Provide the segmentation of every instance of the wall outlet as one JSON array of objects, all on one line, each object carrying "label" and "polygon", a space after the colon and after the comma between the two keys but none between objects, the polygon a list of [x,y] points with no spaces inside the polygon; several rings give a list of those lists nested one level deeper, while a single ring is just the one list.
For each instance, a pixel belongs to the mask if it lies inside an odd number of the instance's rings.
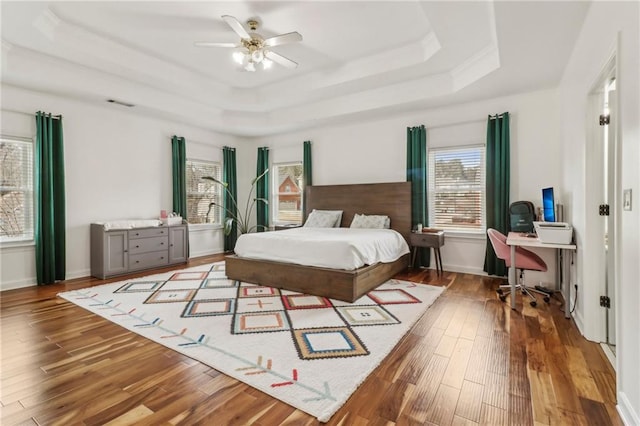
[{"label": "wall outlet", "polygon": [[632,209],[632,189],[624,189],[623,192],[623,210],[627,211],[631,211]]}]

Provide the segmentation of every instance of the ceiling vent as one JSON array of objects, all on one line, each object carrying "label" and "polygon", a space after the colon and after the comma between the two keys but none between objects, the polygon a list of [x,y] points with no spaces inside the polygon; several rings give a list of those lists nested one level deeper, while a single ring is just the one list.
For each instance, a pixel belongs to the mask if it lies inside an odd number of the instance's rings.
[{"label": "ceiling vent", "polygon": [[131,108],[135,106],[136,105],[132,104],[116,100],[112,99],[108,99],[107,102]]}]

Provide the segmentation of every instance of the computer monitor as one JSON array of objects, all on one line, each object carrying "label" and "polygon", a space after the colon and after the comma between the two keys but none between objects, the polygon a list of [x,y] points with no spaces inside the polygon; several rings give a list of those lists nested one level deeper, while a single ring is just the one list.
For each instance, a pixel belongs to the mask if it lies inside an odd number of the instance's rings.
[{"label": "computer monitor", "polygon": [[553,187],[552,187],[542,189],[543,216],[543,220],[547,222],[556,222],[555,205]]}]

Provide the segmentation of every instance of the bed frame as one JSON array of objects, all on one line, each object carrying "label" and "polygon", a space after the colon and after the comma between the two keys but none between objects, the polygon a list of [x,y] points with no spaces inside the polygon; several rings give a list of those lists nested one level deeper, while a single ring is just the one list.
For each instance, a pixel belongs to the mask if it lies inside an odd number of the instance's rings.
[{"label": "bed frame", "polygon": [[[314,267],[271,261],[243,258],[233,255],[225,257],[226,275],[230,279],[332,298],[352,303],[361,296],[408,267],[410,254],[406,254],[393,263],[381,263],[365,266],[356,270],[343,270]],[[335,210],[343,210],[341,226],[348,227],[356,213],[363,214],[378,214],[390,216],[391,228],[400,233],[408,241],[411,228],[411,182],[406,182],[393,183],[317,186],[306,187],[306,216],[314,209]]]}]

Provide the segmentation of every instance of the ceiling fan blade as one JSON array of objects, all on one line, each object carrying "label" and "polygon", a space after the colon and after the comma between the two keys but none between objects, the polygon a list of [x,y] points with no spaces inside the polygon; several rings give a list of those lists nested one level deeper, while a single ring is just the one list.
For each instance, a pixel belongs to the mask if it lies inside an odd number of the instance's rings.
[{"label": "ceiling fan blade", "polygon": [[283,34],[265,39],[264,41],[264,45],[270,47],[276,46],[288,43],[298,42],[302,41],[302,35],[297,32],[292,32]]},{"label": "ceiling fan blade", "polygon": [[193,42],[196,47],[220,47],[231,48],[240,47],[240,44],[236,43],[212,42],[201,41],[197,42]]},{"label": "ceiling fan blade", "polygon": [[269,51],[265,52],[266,59],[267,58],[287,68],[291,69],[295,69],[298,65],[297,63],[281,55],[271,51]]},{"label": "ceiling fan blade", "polygon": [[222,18],[231,28],[237,34],[243,39],[247,39],[248,40],[252,38],[242,25],[235,17],[228,15],[223,15]]}]

